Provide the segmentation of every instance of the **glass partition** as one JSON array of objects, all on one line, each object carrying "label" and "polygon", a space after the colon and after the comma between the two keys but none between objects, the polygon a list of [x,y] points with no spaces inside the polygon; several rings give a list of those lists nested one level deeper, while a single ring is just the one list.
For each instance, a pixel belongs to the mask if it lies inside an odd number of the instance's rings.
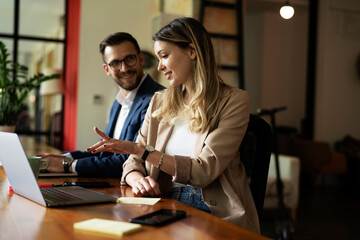
[{"label": "glass partition", "polygon": [[14,0],[0,0],[0,35],[1,33],[8,34],[13,34],[14,28]]},{"label": "glass partition", "polygon": [[[18,61],[29,68],[29,77],[33,76],[38,73],[42,73],[48,75],[57,73],[61,74],[62,72],[63,59],[64,45],[60,43],[45,42],[28,40],[19,41]],[[30,130],[36,131],[47,132],[51,130],[51,118],[57,113],[62,111],[62,97],[63,89],[62,84],[49,84],[46,82],[40,86],[40,88],[31,92],[28,97],[27,108],[30,114]],[[58,81],[62,81],[61,77]]]},{"label": "glass partition", "polygon": [[63,32],[63,28],[65,12],[65,1],[61,0],[21,0],[20,5],[19,35],[29,35],[37,37],[45,37],[59,39],[63,39],[64,35]]},{"label": "glass partition", "polygon": [[[28,77],[31,77],[38,73],[49,75],[56,73],[62,75],[64,62],[64,54],[66,41],[65,36],[65,24],[66,12],[65,7],[67,0],[0,0],[0,40],[4,42],[10,55],[10,59],[28,67]],[[16,132],[20,134],[35,136],[39,140],[46,139],[50,139],[47,143],[61,149],[62,145],[62,115],[63,109],[62,102],[63,98],[62,77],[56,81],[47,81],[29,94],[27,101],[24,105],[23,114],[19,114],[20,117],[24,115],[26,119],[21,126],[16,126]],[[51,136],[60,136],[57,147],[51,142]],[[57,124],[56,129],[60,129],[60,132],[53,133],[54,123],[52,120],[57,115]]]}]

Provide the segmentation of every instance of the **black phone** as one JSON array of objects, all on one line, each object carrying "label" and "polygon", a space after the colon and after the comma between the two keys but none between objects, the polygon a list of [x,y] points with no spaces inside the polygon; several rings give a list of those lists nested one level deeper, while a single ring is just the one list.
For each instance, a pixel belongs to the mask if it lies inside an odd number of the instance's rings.
[{"label": "black phone", "polygon": [[145,224],[143,225],[159,226],[167,224],[186,217],[186,211],[167,209],[160,209],[160,210],[144,215],[135,218],[129,219],[129,222],[134,223]]},{"label": "black phone", "polygon": [[108,182],[65,182],[61,185],[64,186],[78,186],[86,188],[105,188],[114,187]]}]

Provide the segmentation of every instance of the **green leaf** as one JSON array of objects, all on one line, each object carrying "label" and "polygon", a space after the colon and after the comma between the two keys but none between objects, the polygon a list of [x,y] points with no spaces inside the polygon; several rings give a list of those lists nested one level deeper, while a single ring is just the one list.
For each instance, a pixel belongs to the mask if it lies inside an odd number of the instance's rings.
[{"label": "green leaf", "polygon": [[16,62],[13,62],[7,58],[11,55],[7,51],[5,44],[0,40],[0,125],[14,125],[16,122],[16,117],[21,106],[24,102],[30,91],[35,88],[39,86],[43,82],[48,80],[61,78],[59,74],[54,74],[47,76],[41,73],[36,74],[32,77],[28,77],[28,69],[27,67]]}]

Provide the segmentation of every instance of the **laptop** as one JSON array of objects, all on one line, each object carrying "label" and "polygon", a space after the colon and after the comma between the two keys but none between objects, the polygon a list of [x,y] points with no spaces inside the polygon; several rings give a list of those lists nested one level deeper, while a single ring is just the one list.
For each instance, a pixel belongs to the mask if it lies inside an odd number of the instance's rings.
[{"label": "laptop", "polygon": [[47,188],[40,188],[29,163],[20,141],[18,135],[14,133],[0,132],[0,161],[2,164],[14,192],[26,198],[46,207],[53,207],[71,205],[102,203],[116,202],[117,198],[116,197],[110,196],[88,189],[76,186],[63,186]]}]

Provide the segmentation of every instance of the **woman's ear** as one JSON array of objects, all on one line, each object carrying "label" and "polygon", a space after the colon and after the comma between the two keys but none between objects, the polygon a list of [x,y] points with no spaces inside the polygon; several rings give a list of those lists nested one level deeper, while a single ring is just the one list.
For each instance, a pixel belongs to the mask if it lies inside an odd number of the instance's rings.
[{"label": "woman's ear", "polygon": [[195,47],[193,43],[191,43],[189,44],[189,48],[190,58],[193,60],[197,59],[196,58],[196,54]]}]

